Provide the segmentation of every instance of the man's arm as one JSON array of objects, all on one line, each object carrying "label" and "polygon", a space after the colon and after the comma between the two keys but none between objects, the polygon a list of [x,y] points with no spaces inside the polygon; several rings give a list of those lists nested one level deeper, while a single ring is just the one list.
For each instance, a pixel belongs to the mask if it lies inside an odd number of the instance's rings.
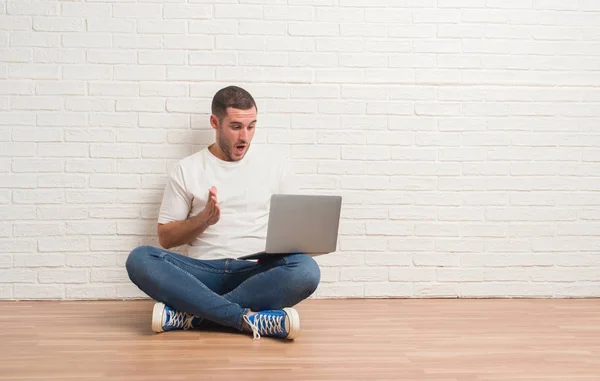
[{"label": "man's arm", "polygon": [[167,249],[189,243],[196,237],[203,233],[208,227],[216,223],[220,217],[220,207],[217,201],[216,188],[211,186],[207,203],[204,210],[197,215],[188,219],[181,221],[176,221],[165,224],[159,224],[157,229],[160,245]]}]

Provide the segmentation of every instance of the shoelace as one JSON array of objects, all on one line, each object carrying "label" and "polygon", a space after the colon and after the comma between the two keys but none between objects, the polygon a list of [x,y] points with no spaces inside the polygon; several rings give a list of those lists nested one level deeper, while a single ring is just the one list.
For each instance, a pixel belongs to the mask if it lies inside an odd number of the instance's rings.
[{"label": "shoelace", "polygon": [[278,333],[284,334],[283,323],[284,316],[275,316],[268,314],[258,313],[254,315],[254,324],[248,316],[244,315],[243,318],[244,320],[253,331],[253,340],[257,340],[260,339],[261,335],[274,335]]},{"label": "shoelace", "polygon": [[195,316],[181,311],[169,310],[170,318],[167,323],[167,327],[171,327],[182,328],[185,330],[191,329],[193,327],[192,322]]}]

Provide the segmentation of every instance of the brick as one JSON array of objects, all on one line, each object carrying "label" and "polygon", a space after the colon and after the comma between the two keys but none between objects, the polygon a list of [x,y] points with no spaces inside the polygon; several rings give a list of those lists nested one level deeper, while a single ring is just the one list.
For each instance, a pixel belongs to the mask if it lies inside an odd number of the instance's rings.
[{"label": "brick", "polygon": [[68,65],[63,68],[62,73],[64,79],[79,80],[113,80],[113,67],[99,64],[97,65],[89,65]]},{"label": "brick", "polygon": [[444,178],[438,178],[438,189],[444,191],[450,190],[467,191],[482,191],[486,189],[486,182],[484,179],[474,178],[467,178],[463,177],[457,178],[448,177]]},{"label": "brick", "polygon": [[385,236],[412,236],[414,232],[414,224],[408,222],[392,221],[366,221],[366,235]]},{"label": "brick", "polygon": [[385,176],[344,176],[341,180],[341,189],[371,190],[382,190],[387,189],[391,187],[390,182],[390,178]]},{"label": "brick", "polygon": [[166,105],[166,110],[169,112],[197,113],[202,113],[209,109],[208,100],[192,99],[168,99]]},{"label": "brick", "polygon": [[500,209],[496,208],[488,208],[486,211],[486,220],[491,221],[573,221],[577,219],[577,214],[576,210],[556,208],[524,208],[522,207],[518,208],[513,207],[509,208],[504,208]]},{"label": "brick", "polygon": [[54,1],[24,0],[12,0],[7,2],[7,13],[10,15],[33,15],[50,16],[54,16],[58,15],[59,3]]},{"label": "brick", "polygon": [[38,274],[38,278],[40,283],[50,283],[69,284],[86,283],[89,277],[87,269],[73,269],[55,268],[50,269],[45,269],[39,270]]},{"label": "brick", "polygon": [[133,33],[136,28],[136,24],[135,20],[116,19],[110,18],[102,18],[95,16],[95,17],[86,19],[87,25],[87,30],[90,32],[101,32],[124,33]]},{"label": "brick", "polygon": [[486,0],[437,0],[437,4],[439,8],[486,8]]},{"label": "brick", "polygon": [[384,268],[361,267],[355,268],[350,267],[346,267],[341,269],[340,277],[340,281],[355,282],[368,282],[387,281],[388,277],[388,269],[384,267]]},{"label": "brick", "polygon": [[158,19],[162,18],[162,8],[160,4],[152,4],[139,3],[135,4],[113,4],[113,17],[120,18],[128,18],[143,19],[147,18]]},{"label": "brick", "polygon": [[84,188],[86,185],[86,179],[85,175],[67,174],[39,174],[38,177],[38,188]]},{"label": "brick", "polygon": [[462,140],[460,135],[444,133],[419,133],[415,135],[416,146],[461,146]]},{"label": "brick", "polygon": [[59,206],[37,206],[37,216],[38,220],[82,220],[88,218],[88,208],[84,206],[66,206],[63,205]]},{"label": "brick", "polygon": [[37,181],[35,175],[25,174],[11,174],[7,175],[4,175],[3,178],[6,182],[0,183],[0,188],[35,188]]},{"label": "brick", "polygon": [[[207,70],[207,69],[200,70],[194,67],[181,67],[169,66],[167,69],[167,79],[171,81],[205,81],[214,80],[215,76],[214,69]],[[150,78],[156,80],[160,78]]]},{"label": "brick", "polygon": [[307,7],[297,6],[271,6],[264,9],[263,16],[265,20],[279,20],[302,21],[310,21],[314,19],[314,8],[306,6]]},{"label": "brick", "polygon": [[[113,35],[113,48],[142,49],[160,49],[162,46],[162,41],[161,36],[155,36],[129,35],[126,34],[122,35]],[[174,43],[170,36],[164,36],[164,47],[167,49],[171,49]],[[179,44],[182,44],[186,42],[186,37],[178,37]],[[182,47],[176,46],[177,50]]]},{"label": "brick", "polygon": [[91,112],[89,115],[89,126],[96,127],[138,127],[137,122],[137,113],[130,112],[130,113],[121,112],[117,114],[113,113],[108,114]]},{"label": "brick", "polygon": [[79,237],[62,237],[40,238],[38,240],[38,247],[41,252],[77,252],[86,251],[89,249],[89,245],[88,238],[84,236]]},{"label": "brick", "polygon": [[22,284],[24,285],[14,285],[13,296],[16,299],[31,299],[35,300],[50,299],[60,299],[64,298],[64,285],[51,285],[43,284],[45,285],[26,284],[28,285]]},{"label": "brick", "polygon": [[66,254],[66,265],[70,267],[112,267],[116,265],[116,255],[107,253],[88,253],[84,254]]},{"label": "brick", "polygon": [[32,55],[31,50],[23,48],[0,48],[0,53],[2,56],[4,62],[17,62],[15,63],[23,62],[23,63],[32,61]]},{"label": "brick", "polygon": [[115,172],[116,165],[115,165],[114,161],[109,160],[93,159],[75,159],[71,160],[67,160],[65,164],[65,172],[80,173],[110,173]]},{"label": "brick", "polygon": [[469,192],[462,195],[463,203],[464,205],[481,206],[504,205],[509,205],[509,196],[507,192]]},{"label": "brick", "polygon": [[139,179],[137,176],[121,175],[94,174],[93,174],[89,177],[89,183],[91,188],[113,188],[118,189],[137,188],[139,185]]},{"label": "brick", "polygon": [[37,63],[61,63],[78,64],[85,63],[85,52],[79,49],[67,49],[45,48],[33,48],[33,61]]},{"label": "brick", "polygon": [[100,158],[114,158],[123,159],[134,158],[139,157],[139,148],[136,144],[116,143],[118,144],[113,143],[109,144],[92,144],[90,147],[90,156]]},{"label": "brick", "polygon": [[402,252],[423,251],[433,251],[434,249],[435,242],[433,239],[411,238],[404,238],[400,239],[392,239],[388,240],[389,250],[394,251]]},{"label": "brick", "polygon": [[426,267],[430,266],[437,267],[458,267],[460,264],[460,255],[455,253],[437,253],[433,254],[425,253],[415,253],[413,257],[413,262],[415,266],[421,266]]},{"label": "brick", "polygon": [[101,17],[111,17],[111,5],[109,4],[78,3],[72,3],[68,2],[66,3],[61,3],[61,16],[89,18],[93,20],[93,19]]},{"label": "brick", "polygon": [[34,255],[24,254],[19,254],[14,256],[14,268],[23,267],[27,268],[48,267],[60,267],[64,265],[65,259],[63,254],[55,254],[45,253],[41,256],[39,253]]},{"label": "brick", "polygon": [[141,291],[138,287],[132,284],[126,285],[116,285],[117,291],[117,298],[127,298],[144,299],[148,299],[148,296]]},{"label": "brick", "polygon": [[[35,155],[35,148],[36,148],[34,143],[20,142],[3,142],[2,145],[3,150],[0,156],[5,157],[26,157]],[[19,137],[22,135],[16,135]]]},{"label": "brick", "polygon": [[[169,19],[173,18],[174,19],[208,19],[212,18],[212,7],[209,5],[187,4],[165,4],[163,7],[163,14],[164,18]],[[215,8],[215,12],[220,9],[218,4]]]},{"label": "brick", "polygon": [[114,222],[96,221],[86,221],[82,222],[75,222],[77,223],[69,222],[66,223],[66,235],[107,235],[116,234],[116,227]]},{"label": "brick", "polygon": [[171,145],[167,146],[163,145],[158,145],[154,146],[142,146],[142,158],[152,158],[175,159],[181,159],[191,154],[192,154],[192,148],[185,145]]},{"label": "brick", "polygon": [[[204,145],[206,146],[214,142],[214,131],[203,130],[201,131],[175,131],[168,133],[166,140],[170,143],[180,144],[185,143],[197,145]],[[154,139],[164,141],[164,137],[159,137],[157,130],[155,135],[146,136],[145,140],[149,140]],[[167,167],[167,171],[170,171],[175,162],[170,162]],[[254,136],[254,143],[265,143]],[[131,139],[135,139],[135,135],[132,135]],[[160,136],[162,136],[161,132]]]},{"label": "brick", "polygon": [[356,39],[352,38],[343,37],[341,38],[319,38],[316,42],[316,52],[358,52],[364,50],[363,44],[361,42],[357,42]]},{"label": "brick", "polygon": [[[109,191],[83,190],[67,190],[66,193],[66,199],[67,203],[72,204],[100,204],[115,203],[117,200],[117,193]],[[96,217],[92,215],[90,211],[90,217]]]},{"label": "brick", "polygon": [[467,269],[445,268],[436,269],[436,280],[439,282],[479,282],[483,281],[484,273],[483,269]]},{"label": "brick", "polygon": [[236,5],[222,4],[218,4],[214,6],[215,15],[215,19],[259,19],[263,17],[263,7],[252,5]]},{"label": "brick", "polygon": [[3,85],[0,89],[0,95],[33,95],[34,89],[34,84],[32,81],[24,80],[4,80]]},{"label": "brick", "polygon": [[186,22],[183,20],[145,20],[141,19],[137,21],[137,32],[143,34],[185,34],[186,30]]},{"label": "brick", "polygon": [[44,157],[84,157],[88,156],[88,152],[89,148],[86,144],[76,143],[38,143],[38,155]]},{"label": "brick", "polygon": [[[148,65],[142,66],[131,66],[126,65],[122,66],[115,66],[114,79],[117,80],[121,80],[132,81],[137,80],[141,81],[146,80],[160,80],[166,78],[165,73],[165,68],[162,66],[152,66]],[[119,100],[117,100],[117,105],[119,104]]]},{"label": "brick", "polygon": [[153,82],[147,83],[148,82],[140,84],[139,92],[141,96],[152,96],[156,97],[161,96],[188,96],[188,87],[186,84],[170,83],[159,83],[161,82],[151,83]]},{"label": "brick", "polygon": [[30,31],[32,28],[32,18],[25,16],[20,16],[0,15],[0,23],[1,27],[0,29],[4,30],[17,31]]},{"label": "brick", "polygon": [[345,83],[352,80],[362,80],[363,75],[362,70],[363,69],[355,68],[349,69],[318,69],[316,73],[316,77],[317,83]]},{"label": "brick", "polygon": [[415,226],[415,236],[420,236],[449,237],[454,237],[459,235],[459,225],[450,223],[416,223]]},{"label": "brick", "polygon": [[64,192],[57,190],[42,190],[37,189],[33,190],[13,190],[13,202],[16,204],[56,204],[64,202]]},{"label": "brick", "polygon": [[[5,220],[31,220],[36,218],[36,212],[34,207],[22,206],[0,206],[0,219]],[[2,195],[3,199],[3,203],[6,204],[10,201],[10,192],[4,192],[7,193]]]},{"label": "brick", "polygon": [[85,25],[84,20],[79,19],[75,18],[59,17],[33,17],[33,30],[36,31],[63,32],[83,32],[85,29]]},{"label": "brick", "polygon": [[35,282],[37,277],[35,271],[31,270],[17,269],[0,269],[0,274],[2,275],[0,278],[4,282],[10,283],[31,282]]},{"label": "brick", "polygon": [[286,54],[280,53],[261,53],[240,52],[238,55],[238,61],[239,65],[244,66],[286,66],[288,62],[288,58]]},{"label": "brick", "polygon": [[395,207],[389,209],[389,215],[392,220],[414,220],[418,221],[429,220],[436,220],[436,212],[434,208],[428,207]]},{"label": "brick", "polygon": [[338,282],[334,283],[321,283],[315,293],[316,298],[360,298],[364,297],[364,289],[362,284],[356,284],[352,282]]},{"label": "brick", "polygon": [[95,285],[89,285],[75,286],[67,285],[65,291],[66,299],[83,300],[89,299],[92,300],[102,300],[106,299],[108,300],[115,299],[117,296],[116,287],[111,285],[112,286],[102,286],[94,284]]},{"label": "brick", "polygon": [[132,64],[136,62],[136,53],[133,51],[126,51],[121,49],[119,50],[89,50],[86,52],[87,62],[99,64]]},{"label": "brick", "polygon": [[390,180],[390,189],[403,190],[418,190],[423,191],[432,190],[436,189],[436,180],[432,178],[418,177],[410,177],[402,176],[400,177],[392,177]]},{"label": "brick", "polygon": [[161,143],[165,141],[165,131],[141,131],[131,129],[133,130],[118,130],[117,141],[120,142],[143,143]]},{"label": "brick", "polygon": [[92,269],[91,276],[91,282],[108,283],[124,283],[130,281],[126,271],[123,267],[122,269]]},{"label": "brick", "polygon": [[315,40],[310,38],[298,37],[270,37],[266,39],[266,51],[278,51],[301,52],[311,52],[315,50]]},{"label": "brick", "polygon": [[365,19],[365,10],[358,8],[339,8],[323,7],[319,7],[315,9],[316,11],[316,21],[331,22],[363,22]]},{"label": "brick", "polygon": [[391,150],[391,156],[392,160],[421,161],[436,161],[438,155],[436,150],[428,147],[424,148],[400,147],[392,147]]}]

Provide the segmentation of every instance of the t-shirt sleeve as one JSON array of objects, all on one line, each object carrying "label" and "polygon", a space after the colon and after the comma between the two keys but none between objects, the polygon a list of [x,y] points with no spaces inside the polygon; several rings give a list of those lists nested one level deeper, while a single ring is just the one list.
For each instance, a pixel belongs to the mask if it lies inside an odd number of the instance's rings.
[{"label": "t-shirt sleeve", "polygon": [[167,181],[159,213],[158,222],[160,224],[164,224],[175,221],[181,221],[187,219],[191,207],[192,195],[186,191],[185,183],[181,166],[177,165],[172,171]]}]

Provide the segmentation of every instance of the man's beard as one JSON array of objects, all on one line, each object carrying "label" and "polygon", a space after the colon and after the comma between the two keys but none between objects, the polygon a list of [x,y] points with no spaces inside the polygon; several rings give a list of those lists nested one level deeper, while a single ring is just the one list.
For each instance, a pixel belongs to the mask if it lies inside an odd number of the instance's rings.
[{"label": "man's beard", "polygon": [[218,144],[221,150],[224,154],[226,159],[226,161],[233,161],[233,159],[231,153],[231,149],[229,145],[227,140],[221,135],[220,135],[218,140]]},{"label": "man's beard", "polygon": [[[220,135],[219,134],[218,143],[218,144],[226,159],[226,161],[235,161],[232,155],[231,150],[231,146],[230,146],[228,141],[224,136]],[[246,154],[248,150],[250,145],[251,144],[244,141],[240,142],[236,142],[236,144],[234,144],[234,147],[238,145],[238,144],[242,144],[246,145]],[[237,160],[241,160],[241,157],[240,159]]]}]

